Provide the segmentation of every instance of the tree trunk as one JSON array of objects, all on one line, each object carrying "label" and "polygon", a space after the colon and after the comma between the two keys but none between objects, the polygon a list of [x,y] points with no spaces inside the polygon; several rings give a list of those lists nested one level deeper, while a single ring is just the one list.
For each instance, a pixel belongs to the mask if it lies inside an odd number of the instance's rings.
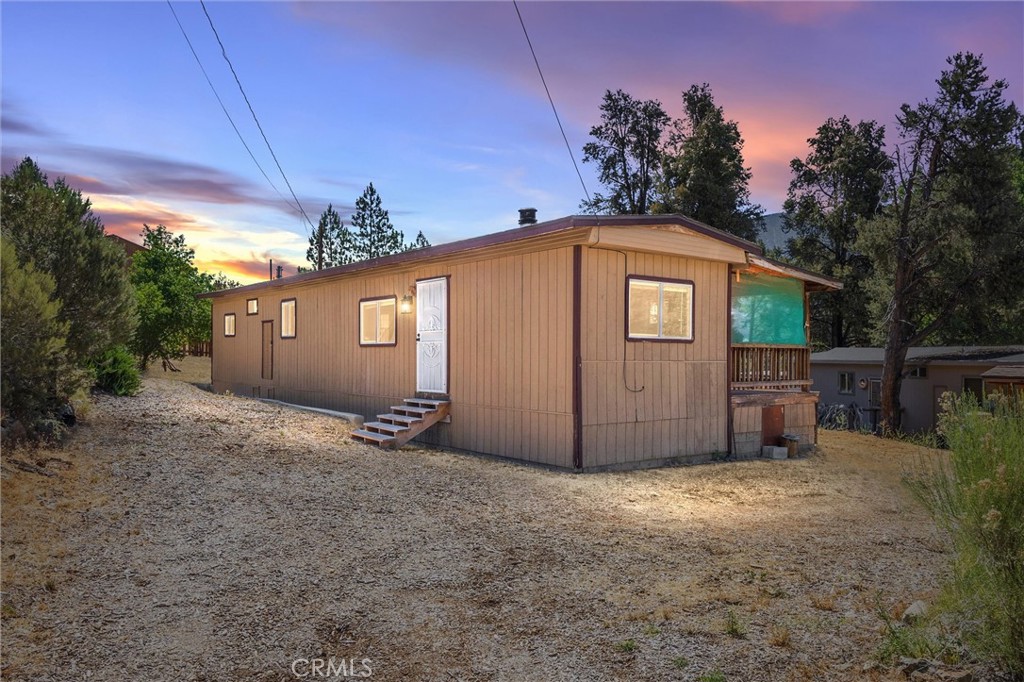
[{"label": "tree trunk", "polygon": [[890,435],[901,431],[901,421],[902,413],[900,399],[903,371],[908,348],[904,331],[905,319],[904,290],[907,277],[903,265],[898,265],[897,269],[887,322],[887,335],[884,356],[881,385],[881,419],[880,424],[883,435]]}]

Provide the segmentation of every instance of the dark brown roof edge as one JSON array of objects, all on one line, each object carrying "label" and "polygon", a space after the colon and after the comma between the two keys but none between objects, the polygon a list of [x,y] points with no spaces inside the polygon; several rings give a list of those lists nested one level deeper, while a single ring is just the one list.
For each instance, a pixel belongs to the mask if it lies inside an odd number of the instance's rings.
[{"label": "dark brown roof edge", "polygon": [[292,285],[319,279],[328,279],[342,275],[439,257],[491,246],[525,240],[565,231],[602,225],[635,226],[679,225],[760,256],[763,252],[758,245],[679,214],[649,215],[569,216],[526,227],[518,227],[507,230],[359,262],[296,275],[285,278],[265,281],[231,289],[221,290],[200,294],[199,298],[221,298],[265,289]]}]

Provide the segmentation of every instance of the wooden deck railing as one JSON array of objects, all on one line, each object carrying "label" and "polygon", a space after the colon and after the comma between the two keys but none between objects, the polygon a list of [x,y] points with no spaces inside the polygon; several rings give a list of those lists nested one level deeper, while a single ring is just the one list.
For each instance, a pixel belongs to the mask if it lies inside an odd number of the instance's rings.
[{"label": "wooden deck railing", "polygon": [[731,390],[791,390],[795,389],[808,390],[811,383],[810,374],[810,348],[805,346],[783,346],[749,344],[745,345],[732,345],[731,350]]}]

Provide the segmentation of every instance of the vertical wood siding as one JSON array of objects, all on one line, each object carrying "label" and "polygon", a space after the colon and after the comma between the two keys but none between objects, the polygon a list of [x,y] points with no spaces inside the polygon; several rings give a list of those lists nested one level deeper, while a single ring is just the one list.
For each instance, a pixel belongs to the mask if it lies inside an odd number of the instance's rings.
[{"label": "vertical wood siding", "polygon": [[[726,331],[728,267],[726,263],[667,255],[588,248],[583,251],[582,302],[583,463],[585,467],[609,466],[670,457],[702,455],[727,451],[727,342]],[[627,274],[694,281],[693,343],[625,341],[625,284]]]},{"label": "vertical wood siding", "polygon": [[[572,247],[530,252],[365,275],[259,293],[259,315],[245,316],[245,302],[252,294],[214,300],[214,389],[373,416],[415,393],[415,314],[399,314],[395,346],[362,347],[358,345],[359,299],[393,294],[400,300],[419,279],[449,276],[449,391],[452,402],[452,423],[435,425],[420,438],[425,442],[564,467],[572,466],[571,323],[572,277]],[[261,380],[260,322],[269,319],[275,320],[274,380]],[[296,339],[280,339],[280,300],[296,298]],[[223,337],[223,313],[236,312],[236,337]]]}]

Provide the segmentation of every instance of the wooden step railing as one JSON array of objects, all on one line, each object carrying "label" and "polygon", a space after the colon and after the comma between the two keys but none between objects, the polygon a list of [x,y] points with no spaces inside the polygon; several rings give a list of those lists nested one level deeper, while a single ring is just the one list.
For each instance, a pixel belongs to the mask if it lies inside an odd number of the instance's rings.
[{"label": "wooden step railing", "polygon": [[810,372],[810,348],[806,346],[785,346],[750,344],[730,346],[731,370],[730,385],[732,390],[808,390],[811,383]]}]

